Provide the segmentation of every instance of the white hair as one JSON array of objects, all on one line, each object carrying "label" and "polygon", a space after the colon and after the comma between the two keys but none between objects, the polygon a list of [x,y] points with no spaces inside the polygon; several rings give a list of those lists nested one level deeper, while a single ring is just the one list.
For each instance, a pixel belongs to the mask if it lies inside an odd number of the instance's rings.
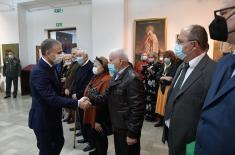
[{"label": "white hair", "polygon": [[127,62],[129,62],[128,56],[127,55],[124,49],[113,49],[110,51],[110,55],[114,55],[118,56],[121,60],[123,60]]}]

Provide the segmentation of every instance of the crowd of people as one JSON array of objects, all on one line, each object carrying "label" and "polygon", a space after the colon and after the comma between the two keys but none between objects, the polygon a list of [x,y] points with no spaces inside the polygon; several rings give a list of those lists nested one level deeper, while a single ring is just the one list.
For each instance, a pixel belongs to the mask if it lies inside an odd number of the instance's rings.
[{"label": "crowd of people", "polygon": [[[181,29],[174,50],[142,52],[141,60],[132,67],[125,50],[121,49],[111,50],[108,59],[102,56],[98,57],[92,62],[89,58],[88,53],[81,49],[73,48],[71,54],[63,55],[61,43],[52,39],[47,39],[42,42],[41,47],[42,57],[31,73],[30,81],[32,93],[32,105],[29,115],[29,127],[34,130],[37,140],[37,145],[41,155],[58,155],[63,147],[64,141],[62,125],[62,107],[63,111],[64,121],[70,123],[75,122],[76,126],[70,130],[78,130],[77,136],[84,136],[77,143],[88,143],[83,150],[95,155],[106,155],[108,148],[108,136],[113,135],[116,155],[139,155],[141,149],[140,145],[141,131],[144,119],[154,123],[155,127],[163,126],[162,142],[167,142],[170,155],[185,155],[188,144],[195,144],[195,155],[218,155],[225,154],[230,155],[235,154],[235,148],[233,144],[234,134],[234,85],[235,63],[234,53],[228,54],[218,64],[210,58],[207,53],[209,49],[208,35],[204,27],[197,25],[190,25]],[[223,9],[215,11],[215,18],[209,27],[211,38],[217,40],[235,44],[234,32],[235,28],[235,4],[233,0],[228,0]]]}]

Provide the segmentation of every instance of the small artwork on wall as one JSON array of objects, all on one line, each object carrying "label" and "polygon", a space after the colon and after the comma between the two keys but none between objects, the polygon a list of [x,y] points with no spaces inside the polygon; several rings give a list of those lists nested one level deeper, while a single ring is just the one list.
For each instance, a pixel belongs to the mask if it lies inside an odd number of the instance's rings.
[{"label": "small artwork on wall", "polygon": [[18,58],[19,58],[19,44],[18,43],[15,43],[11,44],[2,44],[2,52],[3,60],[5,60],[5,58],[6,58],[9,51],[13,52],[15,57]]},{"label": "small artwork on wall", "polygon": [[157,19],[153,19],[135,20],[135,22],[134,49],[134,57],[135,63],[140,60],[141,54],[144,53],[154,52],[158,53],[159,50],[165,51],[166,49],[166,19],[164,18],[155,18]]},{"label": "small artwork on wall", "polygon": [[227,54],[228,54],[234,51],[235,49],[235,45],[224,42],[216,41],[214,41],[213,54],[213,60],[217,61]]}]

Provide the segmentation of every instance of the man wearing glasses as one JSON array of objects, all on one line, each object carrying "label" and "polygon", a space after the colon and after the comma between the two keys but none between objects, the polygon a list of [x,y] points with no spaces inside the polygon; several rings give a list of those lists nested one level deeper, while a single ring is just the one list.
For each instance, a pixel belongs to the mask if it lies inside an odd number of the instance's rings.
[{"label": "man wearing glasses", "polygon": [[[235,113],[235,51],[232,53],[227,55],[221,59],[216,68],[214,76],[203,107],[200,120],[197,131],[195,153],[195,155],[234,155],[235,153]],[[226,0],[224,3],[223,9],[215,11],[215,18],[212,22],[209,27],[210,33],[211,38],[215,40],[223,41],[227,42],[231,44],[235,44],[235,0]]]},{"label": "man wearing glasses", "polygon": [[171,88],[169,92],[165,109],[165,115],[164,117],[165,121],[163,135],[163,142],[167,141],[169,148],[169,155],[186,155],[186,145],[194,141],[196,136],[196,131],[198,123],[200,116],[201,109],[203,105],[206,95],[210,85],[215,67],[215,62],[210,59],[207,53],[209,47],[208,42],[207,32],[202,26],[198,25],[192,25],[184,28],[181,31],[178,38],[178,42],[175,47],[176,56],[180,59],[184,61],[178,68],[174,78],[172,84]]}]

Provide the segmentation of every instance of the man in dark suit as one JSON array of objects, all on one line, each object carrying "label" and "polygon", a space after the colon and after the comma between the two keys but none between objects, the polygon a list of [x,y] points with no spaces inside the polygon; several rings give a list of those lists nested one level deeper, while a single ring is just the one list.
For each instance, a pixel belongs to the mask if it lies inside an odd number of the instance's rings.
[{"label": "man in dark suit", "polygon": [[[74,99],[80,98],[84,96],[84,92],[87,85],[90,81],[93,76],[92,67],[93,69],[93,63],[89,60],[88,55],[84,50],[80,50],[78,51],[77,62],[80,66],[77,70],[75,74],[75,80],[74,78],[72,97]],[[88,133],[89,127],[83,124],[83,119],[84,111],[81,109],[80,108],[78,112],[79,116],[79,119],[81,127],[81,132],[83,136],[84,139],[76,141],[79,143],[84,143],[88,141]],[[88,145],[82,150],[84,151],[88,151],[92,149],[92,147],[88,142]]]},{"label": "man in dark suit", "polygon": [[12,50],[8,50],[8,56],[4,61],[3,72],[3,76],[6,76],[6,96],[3,98],[9,98],[11,96],[11,92],[12,80],[13,82],[14,88],[13,97],[15,98],[17,97],[18,85],[18,77],[20,76],[21,72],[21,67],[20,60],[14,56],[14,54]]},{"label": "man in dark suit", "polygon": [[[201,117],[199,123],[197,131],[195,153],[197,155],[235,155],[235,116],[234,118],[235,110],[235,51],[227,55],[219,61],[214,74],[212,82],[202,109]],[[220,16],[215,16],[215,18],[212,22],[209,27],[210,33],[211,38],[217,40],[221,41],[225,41],[231,44],[235,44],[235,0],[226,0],[221,10],[214,11],[216,12],[214,13]]]},{"label": "man in dark suit", "polygon": [[165,109],[165,120],[163,136],[163,142],[167,141],[169,148],[169,155],[186,155],[186,144],[191,142],[195,140],[197,124],[198,124],[200,113],[207,91],[209,87],[213,72],[214,71],[215,63],[208,57],[207,52],[209,47],[208,42],[207,34],[205,30],[202,26],[196,25],[192,25],[182,29],[178,38],[178,42],[175,49],[176,55],[184,61],[178,68],[174,78],[172,84],[167,101]]},{"label": "man in dark suit", "polygon": [[128,58],[123,49],[118,49],[113,51],[112,51],[109,57],[110,61],[109,68],[110,72],[115,72],[114,76],[111,79],[109,86],[104,95],[97,95],[97,92],[89,92],[88,96],[92,104],[96,105],[107,104],[109,105],[109,110],[114,136],[114,142],[116,155],[140,155],[140,143],[141,131],[143,123],[146,103],[145,98],[144,87],[142,82],[140,78],[129,64]]},{"label": "man in dark suit", "polygon": [[63,59],[61,43],[53,39],[47,39],[42,42],[41,47],[42,58],[40,59],[38,64],[33,68],[30,79],[30,83],[32,94],[32,105],[29,114],[29,118],[28,122],[31,129],[33,129],[37,139],[37,145],[39,149],[39,155],[59,155],[62,149],[64,142],[63,131],[61,119],[62,111],[62,107],[75,108],[77,107],[86,108],[85,104],[86,102],[84,99],[76,100],[65,98],[60,96],[60,86],[59,82],[54,65],[60,63]]}]

